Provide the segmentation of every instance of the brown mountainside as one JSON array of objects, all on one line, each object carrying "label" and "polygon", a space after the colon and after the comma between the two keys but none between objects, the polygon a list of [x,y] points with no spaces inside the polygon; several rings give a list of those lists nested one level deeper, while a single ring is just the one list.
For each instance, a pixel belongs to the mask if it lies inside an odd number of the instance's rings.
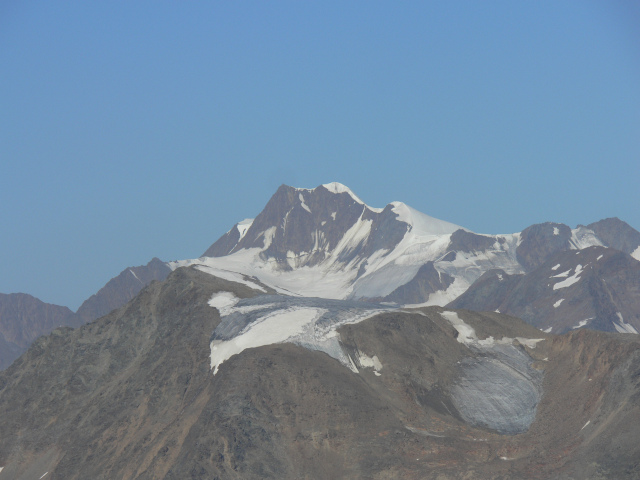
[{"label": "brown mountainside", "polygon": [[[385,313],[339,329],[342,348],[356,360],[357,374],[326,354],[286,343],[245,350],[224,362],[214,377],[209,365],[209,337],[220,321],[219,312],[207,303],[215,291],[230,291],[242,299],[259,293],[239,284],[224,281],[191,268],[182,268],[146,288],[127,305],[94,322],[77,329],[60,329],[36,341],[26,354],[0,375],[0,480],[40,478],[46,471],[51,479],[144,479],[373,478],[442,479],[573,478],[636,478],[640,470],[640,447],[635,436],[640,424],[640,344],[636,337],[581,331],[560,337],[548,336],[514,318],[494,313],[456,312],[482,339],[510,337],[543,338],[533,349],[516,342],[490,351],[459,342],[460,333],[445,319],[441,307]],[[504,401],[519,393],[492,381],[490,365],[499,360],[500,350],[527,360],[529,371],[540,394],[530,427],[520,434],[507,435],[469,419],[468,404],[456,392],[465,392],[467,383],[499,393]],[[375,356],[382,366],[374,370],[362,359]],[[471,374],[487,367],[486,381]],[[483,411],[470,413],[477,421]]]}]

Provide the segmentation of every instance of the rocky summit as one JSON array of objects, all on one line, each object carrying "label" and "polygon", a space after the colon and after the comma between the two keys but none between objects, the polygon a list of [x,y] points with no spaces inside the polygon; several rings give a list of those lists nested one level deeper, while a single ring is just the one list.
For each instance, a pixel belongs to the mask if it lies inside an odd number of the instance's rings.
[{"label": "rocky summit", "polygon": [[65,325],[38,339],[0,375],[0,479],[339,479],[640,479],[640,353],[637,231],[615,218],[575,228],[555,223],[538,224],[510,235],[482,235],[423,214],[398,201],[379,209],[367,206],[343,184],[331,183],[310,190],[282,186],[257,218],[241,221],[210,247],[202,258],[165,263],[155,259],[148,266],[126,269],[86,303],[85,312],[111,311],[74,329]]}]

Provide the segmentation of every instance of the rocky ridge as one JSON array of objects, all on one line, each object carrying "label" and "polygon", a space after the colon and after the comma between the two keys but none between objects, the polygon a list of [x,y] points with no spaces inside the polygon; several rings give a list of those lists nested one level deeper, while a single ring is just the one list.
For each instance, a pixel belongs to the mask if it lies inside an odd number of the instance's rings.
[{"label": "rocky ridge", "polygon": [[493,270],[485,273],[463,294],[448,305],[452,308],[464,308],[479,311],[497,311],[518,317],[547,332],[560,333],[582,328],[625,333],[638,333],[640,329],[640,263],[629,255],[613,248],[591,247],[573,251],[559,251],[536,269],[526,274],[510,275],[501,270]]},{"label": "rocky ridge", "polygon": [[147,265],[127,268],[111,280],[95,294],[85,301],[75,313],[66,307],[45,303],[36,298],[26,294],[0,294],[0,370],[5,369],[26,350],[35,339],[61,326],[77,327],[94,320],[124,305],[138,294],[140,290],[153,281],[163,281],[171,271],[166,263],[154,257]]},{"label": "rocky ridge", "polygon": [[[356,322],[336,326],[340,350],[353,361],[352,369],[333,356],[303,343],[273,343],[242,350],[222,362],[214,376],[210,361],[213,346],[209,340],[231,310],[250,307],[240,302],[276,295],[207,274],[193,267],[176,269],[164,282],[154,282],[125,306],[96,321],[74,330],[65,327],[37,340],[25,354],[0,376],[0,479],[73,478],[424,478],[428,479],[581,478],[636,478],[640,453],[634,434],[640,412],[640,345],[637,336],[578,331],[559,337],[545,334],[515,318],[496,313],[478,313],[434,307],[415,309],[390,308]],[[497,392],[490,405],[507,405],[522,413],[534,412],[523,428],[505,431],[500,423],[514,418],[512,410],[486,417],[467,409],[478,402],[466,394],[484,386]],[[506,383],[497,382],[485,368],[488,360],[506,362],[500,373],[532,368],[522,388],[508,388],[523,381],[519,373]],[[532,405],[527,402],[528,384],[539,394]],[[229,341],[252,330],[245,328],[225,336]],[[514,354],[499,358],[503,347]]]}]

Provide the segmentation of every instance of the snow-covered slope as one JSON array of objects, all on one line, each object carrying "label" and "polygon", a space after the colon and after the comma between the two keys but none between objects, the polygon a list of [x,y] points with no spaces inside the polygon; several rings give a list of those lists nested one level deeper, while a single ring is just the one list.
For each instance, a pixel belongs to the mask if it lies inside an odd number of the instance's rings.
[{"label": "snow-covered slope", "polygon": [[282,185],[255,219],[244,220],[236,225],[209,248],[201,258],[172,262],[171,268],[195,264],[207,272],[240,276],[247,281],[256,280],[280,293],[291,295],[337,299],[367,299],[398,304],[445,305],[460,295],[487,270],[500,269],[509,274],[525,273],[534,269],[555,252],[604,244],[592,230],[582,226],[573,230],[565,225],[550,223],[534,225],[519,233],[503,235],[479,235],[457,225],[428,216],[400,202],[393,202],[383,208],[374,208],[367,205],[345,185],[335,182],[309,189],[301,189]]}]

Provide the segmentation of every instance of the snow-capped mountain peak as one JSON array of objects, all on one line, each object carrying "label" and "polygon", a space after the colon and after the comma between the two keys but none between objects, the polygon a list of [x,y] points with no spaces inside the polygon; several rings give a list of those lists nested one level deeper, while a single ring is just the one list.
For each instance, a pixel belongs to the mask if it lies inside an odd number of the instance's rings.
[{"label": "snow-capped mountain peak", "polygon": [[390,204],[393,212],[397,214],[397,219],[410,225],[412,233],[423,236],[434,235],[441,235],[450,234],[463,227],[441,220],[437,219],[420,212],[401,202],[395,201]]},{"label": "snow-capped mountain peak", "polygon": [[[339,299],[366,299],[400,304],[445,305],[463,293],[484,273],[498,268],[507,275],[524,274],[537,268],[558,252],[605,244],[602,234],[612,225],[624,233],[631,228],[617,219],[574,229],[562,224],[550,222],[531,226],[519,233],[503,235],[479,235],[457,225],[427,215],[401,202],[393,202],[382,208],[369,207],[345,185],[334,181],[309,190],[281,185],[258,216],[238,223],[210,247],[200,259],[174,262],[171,267],[198,264],[204,271],[243,281],[258,282],[281,293]],[[630,251],[638,247],[632,228],[624,247]]]},{"label": "snow-capped mountain peak", "polygon": [[353,200],[363,205],[367,205],[346,186],[338,182],[332,182],[326,184],[320,185],[323,187],[329,191],[329,192],[337,194],[342,193],[346,193],[351,196]]}]

